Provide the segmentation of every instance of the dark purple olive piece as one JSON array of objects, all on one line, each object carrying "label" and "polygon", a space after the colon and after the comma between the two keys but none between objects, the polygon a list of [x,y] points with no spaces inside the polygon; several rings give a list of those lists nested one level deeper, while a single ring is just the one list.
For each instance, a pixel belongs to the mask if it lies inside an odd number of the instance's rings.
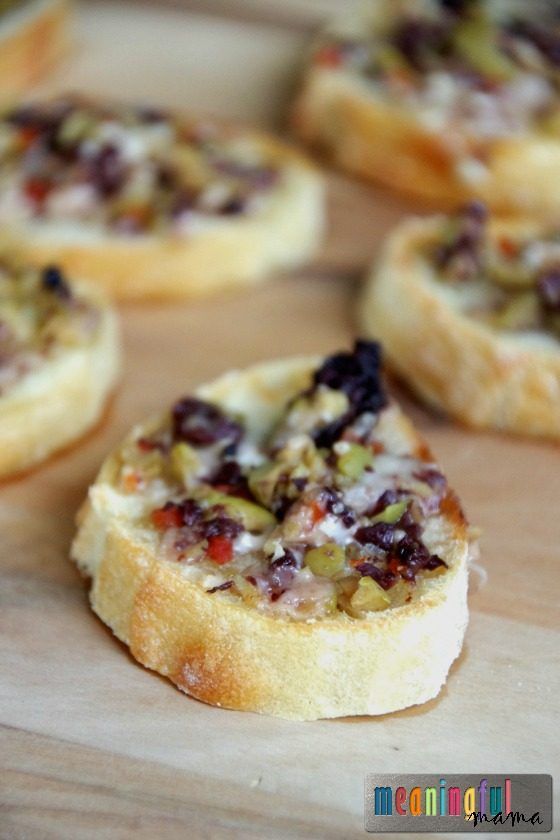
[{"label": "dark purple olive piece", "polygon": [[52,293],[57,297],[64,300],[68,300],[72,297],[70,287],[63,275],[62,271],[59,267],[52,265],[44,268],[41,277],[41,282],[43,289]]},{"label": "dark purple olive piece", "polygon": [[560,311],[560,266],[552,266],[542,271],[537,278],[537,293],[540,301],[547,310],[554,311]]},{"label": "dark purple olive piece", "polygon": [[270,562],[268,571],[266,577],[270,595],[272,600],[276,600],[291,584],[298,566],[298,562],[294,554],[288,550],[279,558]]},{"label": "dark purple olive piece", "polygon": [[233,540],[244,530],[243,526],[238,522],[226,516],[218,516],[209,520],[204,523],[204,535],[207,539],[218,536],[227,538]]},{"label": "dark purple olive piece", "polygon": [[416,479],[429,485],[433,490],[439,494],[445,493],[447,486],[447,480],[443,474],[434,468],[427,468],[413,474]]},{"label": "dark purple olive piece", "polygon": [[107,143],[101,147],[97,153],[89,160],[89,177],[92,184],[101,196],[106,197],[112,196],[120,190],[124,183],[126,175],[126,169],[118,148],[115,145]]},{"label": "dark purple olive piece", "polygon": [[315,385],[324,385],[336,391],[343,391],[349,399],[355,417],[368,411],[377,412],[387,404],[387,399],[381,383],[381,345],[374,341],[363,341],[357,340],[354,346],[354,350],[350,353],[337,353],[333,356],[329,356],[315,373],[312,379]]},{"label": "dark purple olive piece", "polygon": [[367,516],[374,516],[382,511],[387,507],[400,501],[402,495],[400,491],[390,489],[385,491],[384,491],[375,504],[367,512]]},{"label": "dark purple olive piece", "polygon": [[238,462],[234,460],[226,460],[221,464],[211,476],[207,479],[209,484],[222,489],[235,495],[240,495],[246,497],[250,497],[247,479],[243,473]]},{"label": "dark purple olive piece", "polygon": [[177,402],[172,409],[172,425],[174,440],[184,441],[196,446],[208,446],[221,441],[232,443],[238,443],[244,432],[239,424],[227,416],[216,406],[193,397],[187,397]]},{"label": "dark purple olive piece", "polygon": [[485,205],[479,201],[472,201],[461,209],[456,215],[457,229],[451,241],[440,246],[437,250],[435,256],[437,266],[441,269],[450,272],[456,280],[471,280],[480,271],[482,262],[482,247],[484,243],[486,231],[487,211]]},{"label": "dark purple olive piece", "polygon": [[218,212],[223,215],[237,215],[243,212],[246,208],[246,202],[244,198],[237,196],[239,197],[233,197],[220,207]]},{"label": "dark purple olive piece", "polygon": [[370,577],[374,580],[385,590],[390,589],[398,580],[398,575],[395,574],[387,569],[383,570],[374,564],[369,562],[363,562],[355,567],[356,569],[362,577]]},{"label": "dark purple olive piece", "polygon": [[162,110],[151,106],[141,105],[136,107],[135,112],[138,121],[145,124],[154,124],[164,122],[168,119],[168,115]]},{"label": "dark purple olive piece", "polygon": [[186,526],[191,527],[202,521],[203,515],[203,511],[200,505],[198,505],[193,499],[186,499],[181,504],[181,510],[183,522]]},{"label": "dark purple olive piece", "polygon": [[326,487],[321,489],[320,499],[324,504],[327,511],[335,516],[340,518],[343,524],[348,528],[355,524],[356,520],[356,516],[353,510],[346,505],[337,491],[330,487]]},{"label": "dark purple olive piece", "polygon": [[232,580],[228,580],[205,591],[209,594],[212,594],[218,591],[224,591],[231,588],[234,583]]},{"label": "dark purple olive piece", "polygon": [[354,537],[359,544],[363,545],[372,544],[386,551],[390,551],[393,545],[395,533],[395,526],[391,524],[379,522],[369,526],[363,526],[356,531]]},{"label": "dark purple olive piece", "polygon": [[446,10],[458,16],[463,16],[478,5],[480,5],[480,0],[439,0],[440,6]]},{"label": "dark purple olive piece", "polygon": [[426,70],[432,57],[442,53],[448,44],[448,28],[442,23],[419,18],[410,18],[404,20],[395,31],[392,38],[393,45],[397,48],[415,70],[420,71]]}]

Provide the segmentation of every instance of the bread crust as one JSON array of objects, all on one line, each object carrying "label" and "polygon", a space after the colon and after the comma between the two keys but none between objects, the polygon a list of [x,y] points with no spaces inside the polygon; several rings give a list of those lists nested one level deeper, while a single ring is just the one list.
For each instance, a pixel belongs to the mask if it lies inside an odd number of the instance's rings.
[{"label": "bread crust", "polygon": [[124,300],[194,298],[238,286],[249,285],[264,279],[270,271],[293,267],[309,258],[318,246],[324,226],[324,188],[320,175],[301,155],[271,138],[256,134],[252,136],[266,154],[281,167],[284,176],[280,185],[272,186],[264,206],[252,214],[229,217],[204,230],[185,236],[173,235],[125,237],[107,234],[94,237],[75,235],[61,236],[55,225],[28,224],[13,231],[13,235],[35,264],[42,265],[54,262],[61,265],[71,275],[84,277],[100,286],[116,298]]},{"label": "bread crust", "polygon": [[[455,497],[450,492],[438,523],[438,551],[451,567],[443,575],[421,582],[422,592],[410,603],[357,621],[345,614],[312,623],[290,621],[261,613],[220,592],[211,595],[182,575],[179,565],[159,560],[153,545],[127,521],[126,506],[110,486],[117,464],[115,452],[104,464],[79,517],[79,529],[71,553],[82,570],[92,578],[90,598],[93,609],[142,664],[170,678],[184,692],[209,704],[303,720],[350,715],[379,715],[429,700],[439,692],[450,666],[459,653],[467,621],[467,562],[469,542],[465,520]],[[314,360],[298,359],[265,364],[229,374],[200,390],[200,395],[247,414],[250,427],[263,428],[292,395],[308,383]],[[428,451],[405,417],[394,407],[395,434],[407,451]]]},{"label": "bread crust", "polygon": [[0,101],[6,101],[24,91],[39,80],[63,53],[68,43],[68,22],[70,6],[68,0],[34,0],[24,4],[21,8],[7,13],[0,23]]},{"label": "bread crust", "polygon": [[451,133],[427,129],[416,119],[412,110],[384,101],[359,78],[341,70],[317,66],[309,69],[294,110],[293,123],[296,133],[306,142],[326,152],[336,164],[346,171],[416,198],[439,208],[451,208],[474,197],[480,198],[496,212],[507,214],[535,213],[544,218],[552,217],[558,212],[559,202],[554,185],[560,173],[560,141],[535,132],[510,138],[462,138],[484,162],[485,172],[470,183],[460,177],[458,168],[462,155]]},{"label": "bread crust", "polygon": [[25,375],[5,394],[0,396],[0,477],[4,478],[21,472],[37,464],[78,438],[94,425],[100,417],[109,395],[115,384],[120,368],[120,350],[115,312],[95,294],[94,299],[100,307],[100,321],[93,342],[84,345],[60,349],[50,358],[46,359],[39,369]]},{"label": "bread crust", "polygon": [[[377,265],[372,269],[359,305],[359,316],[366,332],[384,342],[388,362],[424,400],[472,426],[560,439],[560,351],[551,345],[528,344],[513,334],[500,333],[454,309],[438,289],[437,281],[426,260],[421,258],[419,251],[441,227],[441,218],[407,220],[397,227],[386,243]],[[490,225],[490,237],[525,235],[535,235],[536,224],[516,222],[495,222]]]}]

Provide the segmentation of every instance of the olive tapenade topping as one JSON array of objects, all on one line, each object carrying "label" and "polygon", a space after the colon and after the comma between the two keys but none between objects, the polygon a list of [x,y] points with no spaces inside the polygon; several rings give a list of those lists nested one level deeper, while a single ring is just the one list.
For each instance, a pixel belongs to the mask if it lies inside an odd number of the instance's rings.
[{"label": "olive tapenade topping", "polygon": [[[424,538],[425,519],[436,513],[448,489],[444,478],[435,467],[410,457],[388,455],[375,435],[379,414],[389,405],[381,377],[381,352],[376,342],[357,341],[353,351],[329,356],[312,376],[312,386],[292,400],[266,440],[256,445],[240,420],[218,406],[190,396],[175,403],[169,418],[169,427],[137,439],[133,458],[142,482],[156,462],[171,498],[151,511],[150,518],[172,560],[191,570],[199,569],[212,576],[205,590],[211,593],[223,592],[264,609],[287,610],[297,618],[321,617],[339,609],[355,617],[407,601],[419,575],[446,571],[446,563],[429,549]],[[221,566],[228,573],[225,581],[213,580]]]},{"label": "olive tapenade topping", "polygon": [[0,121],[0,178],[18,193],[22,200],[18,202],[32,217],[69,217],[103,226],[123,235],[134,235],[169,228],[179,234],[186,231],[196,215],[199,221],[211,215],[218,217],[234,216],[250,211],[255,197],[263,194],[277,183],[281,171],[261,148],[242,138],[241,144],[233,134],[195,123],[187,124],[169,115],[141,107],[105,106],[79,98],[63,98],[41,104],[28,104],[6,111]]},{"label": "olive tapenade topping", "polygon": [[469,284],[475,292],[476,303],[467,311],[499,330],[549,332],[553,337],[560,338],[560,256],[558,231],[545,232],[540,239],[517,240],[503,235],[494,239],[488,234],[488,216],[481,202],[472,202],[445,222],[440,238],[429,250],[439,279],[468,291]]},{"label": "olive tapenade topping", "polygon": [[98,310],[79,293],[75,292],[60,268],[53,265],[40,269],[25,265],[14,255],[7,253],[0,257],[0,394],[18,382],[24,374],[37,368],[47,358],[59,351],[61,347],[70,347],[89,342],[95,335],[99,319]]},{"label": "olive tapenade topping", "polygon": [[[425,111],[428,122],[437,110],[452,129],[462,123],[466,137],[510,136],[514,132],[526,131],[531,124],[557,134],[560,111],[558,68],[560,64],[560,32],[555,4],[526,3],[526,11],[513,2],[511,11],[492,0],[440,0],[439,4],[411,4],[398,15],[391,18],[391,3],[387,3],[387,23],[372,36],[371,26],[363,25],[363,34],[349,38],[347,32],[331,31],[323,34],[314,54],[314,62],[318,65],[357,73],[396,103]],[[485,164],[478,160],[474,150],[474,163]],[[539,10],[532,15],[533,5]]]}]

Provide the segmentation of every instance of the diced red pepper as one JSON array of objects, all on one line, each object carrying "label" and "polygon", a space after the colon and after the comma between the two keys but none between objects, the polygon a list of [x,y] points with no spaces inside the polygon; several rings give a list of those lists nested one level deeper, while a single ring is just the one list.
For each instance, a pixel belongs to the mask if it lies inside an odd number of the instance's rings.
[{"label": "diced red pepper", "polygon": [[341,50],[337,47],[332,45],[327,45],[318,50],[314,57],[315,63],[328,67],[335,68],[340,67],[343,62],[343,58]]},{"label": "diced red pepper", "polygon": [[138,490],[142,483],[142,479],[140,474],[136,470],[131,472],[126,472],[123,474],[122,481],[123,486],[126,492],[132,493]]},{"label": "diced red pepper", "polygon": [[399,559],[395,557],[389,561],[389,562],[387,567],[390,572],[394,574],[398,574],[398,570],[400,563]]},{"label": "diced red pepper", "polygon": [[180,527],[183,523],[183,512],[180,506],[168,501],[168,503],[162,508],[152,511],[151,518],[153,525],[159,530],[164,530],[173,527]]},{"label": "diced red pepper", "polygon": [[498,246],[502,254],[507,258],[511,259],[517,256],[519,252],[519,247],[517,243],[513,240],[505,236],[503,236],[498,239]]},{"label": "diced red pepper", "polygon": [[39,128],[35,126],[25,126],[20,129],[19,134],[19,140],[24,150],[26,150],[37,138],[40,134]]},{"label": "diced red pepper", "polygon": [[161,445],[157,441],[153,441],[148,438],[142,437],[136,440],[138,449],[143,452],[151,452],[161,448]]},{"label": "diced red pepper", "polygon": [[310,507],[312,523],[314,525],[321,521],[325,517],[326,511],[324,507],[320,503],[316,501],[312,501]]},{"label": "diced red pepper", "polygon": [[231,561],[233,556],[233,545],[231,539],[226,537],[217,535],[209,538],[207,551],[208,555],[212,561],[219,565],[223,565]]},{"label": "diced red pepper", "polygon": [[24,185],[24,191],[27,198],[40,207],[44,202],[51,189],[51,183],[41,178],[29,178]]}]

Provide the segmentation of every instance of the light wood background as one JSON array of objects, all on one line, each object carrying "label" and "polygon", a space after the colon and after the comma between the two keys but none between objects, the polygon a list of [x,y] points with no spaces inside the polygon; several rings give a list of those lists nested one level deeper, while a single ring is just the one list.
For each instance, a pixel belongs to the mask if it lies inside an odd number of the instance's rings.
[{"label": "light wood background", "polygon": [[[554,772],[559,770],[559,604],[560,478],[558,446],[467,431],[425,411],[403,394],[404,402],[433,447],[462,498],[472,522],[482,527],[482,571],[471,574],[471,618],[465,649],[439,698],[424,706],[377,719],[352,719],[301,724],[215,709],[186,698],[164,680],[140,667],[88,609],[86,586],[68,560],[74,515],[105,453],[135,421],[227,368],[287,354],[330,351],[349,345],[355,332],[353,308],[357,285],[385,232],[408,207],[386,194],[330,174],[330,237],[313,266],[252,291],[184,306],[130,306],[122,311],[127,366],[122,386],[104,422],[87,439],[31,475],[0,487],[0,839],[97,838],[361,838],[363,831],[363,784],[365,772]],[[110,4],[86,5],[77,12],[77,46],[46,88],[80,89],[193,107],[267,126],[278,125],[293,84],[308,28],[333,2],[197,2],[197,11]]]}]

